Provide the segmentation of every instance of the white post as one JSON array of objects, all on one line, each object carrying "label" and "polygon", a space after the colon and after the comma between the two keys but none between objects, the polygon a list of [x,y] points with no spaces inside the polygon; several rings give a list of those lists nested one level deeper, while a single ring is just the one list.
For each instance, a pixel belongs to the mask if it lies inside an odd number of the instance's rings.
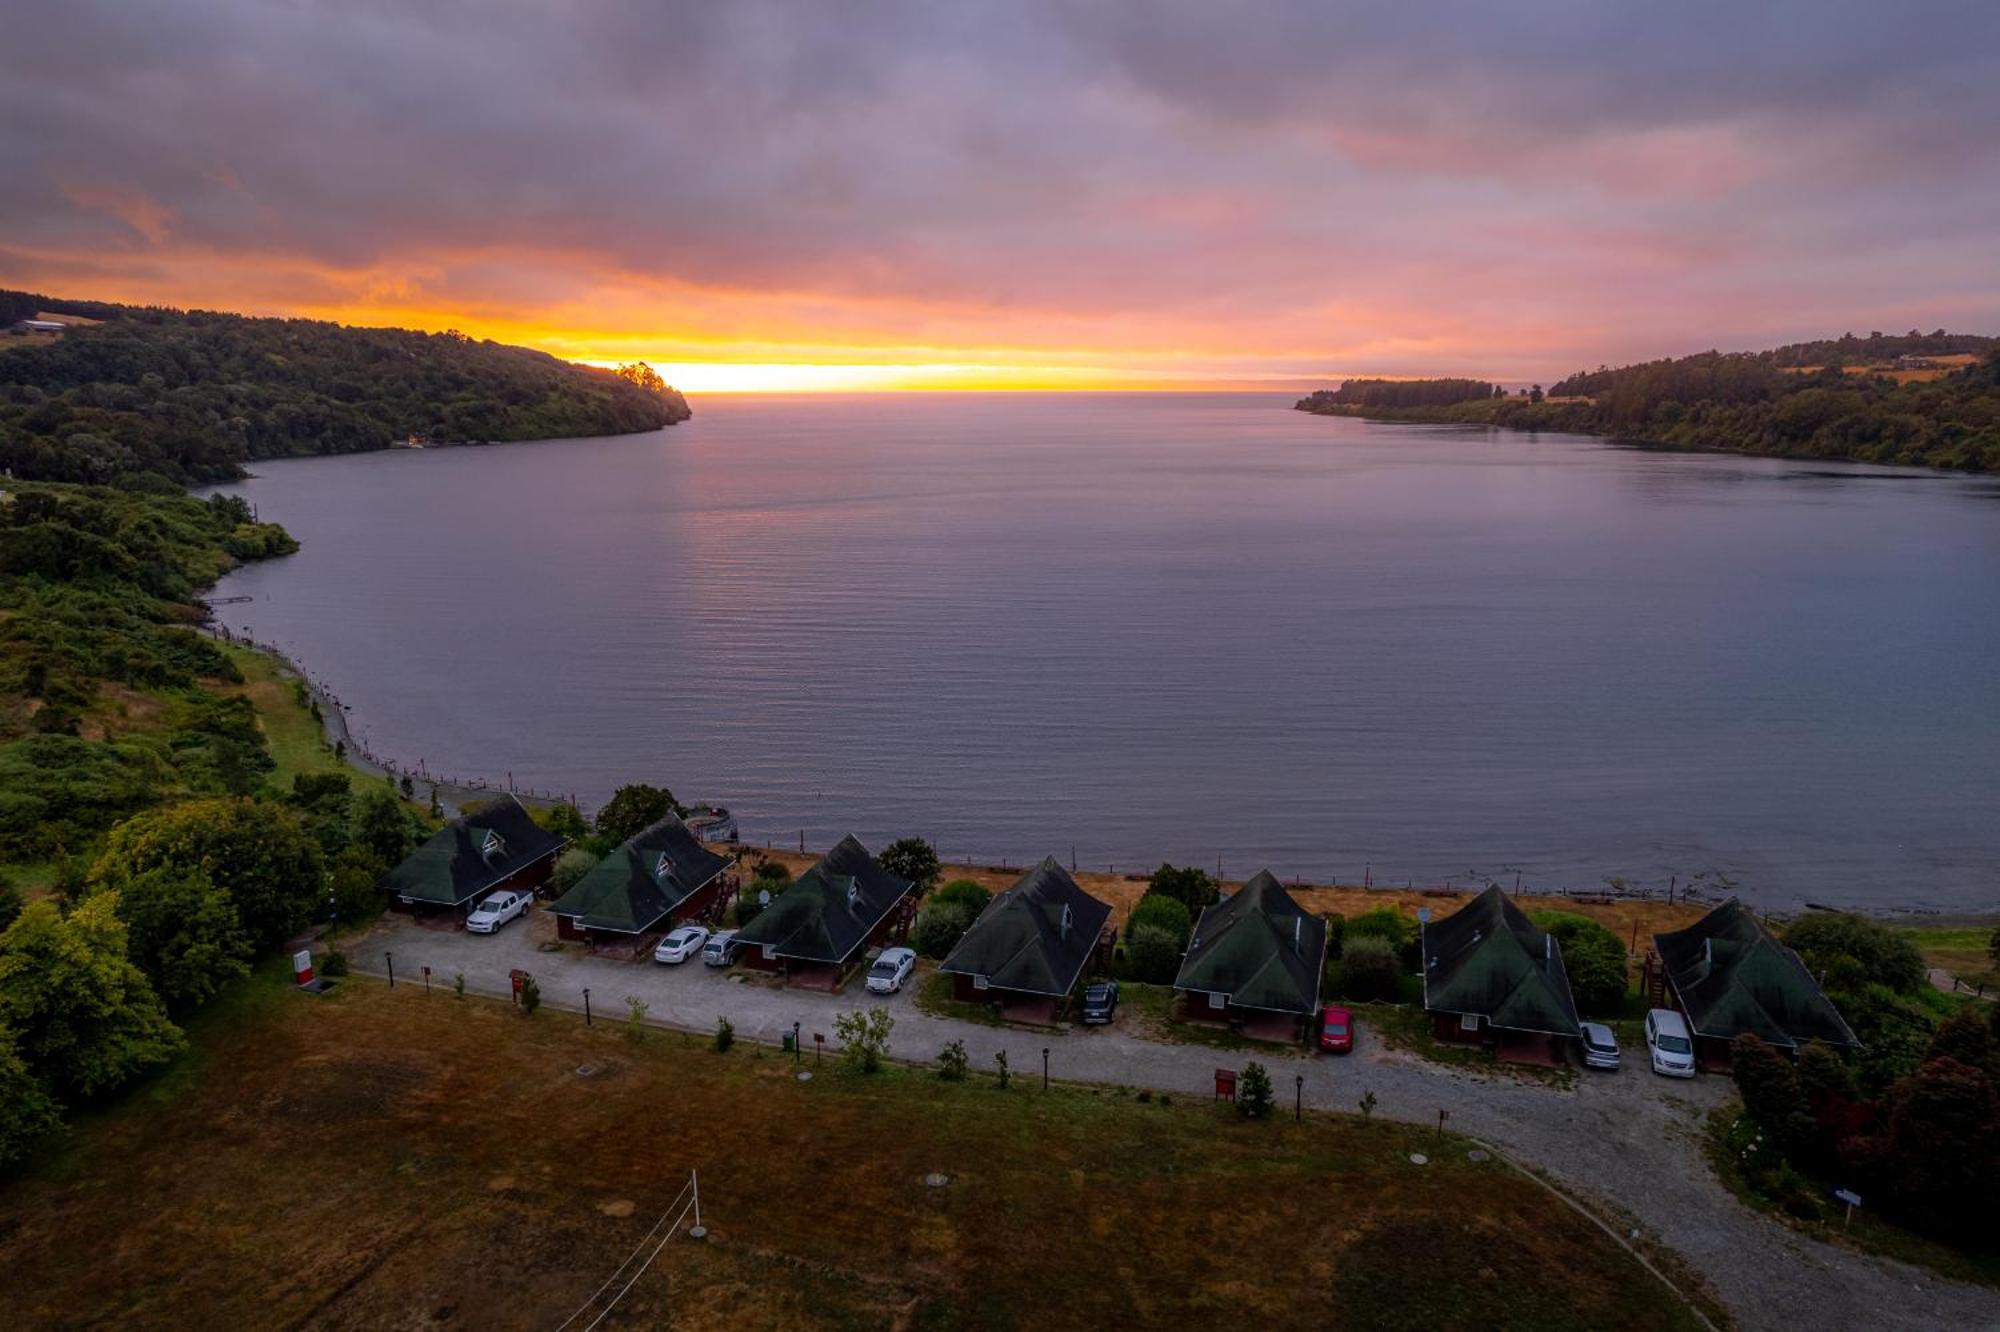
[{"label": "white post", "polygon": [[694,1224],[688,1233],[689,1238],[696,1241],[705,1240],[706,1232],[700,1221],[698,1171],[691,1170],[691,1180],[693,1192],[693,1200]]}]

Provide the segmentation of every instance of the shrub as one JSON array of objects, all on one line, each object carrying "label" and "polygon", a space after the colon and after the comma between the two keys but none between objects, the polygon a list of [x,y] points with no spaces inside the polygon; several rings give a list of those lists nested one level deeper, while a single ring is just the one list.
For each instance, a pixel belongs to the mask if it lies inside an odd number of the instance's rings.
[{"label": "shrub", "polygon": [[130,877],[116,894],[117,912],[127,927],[127,955],[141,969],[170,1010],[183,1012],[206,1002],[225,985],[248,974],[248,964],[255,951],[229,896],[198,869],[158,869]]},{"label": "shrub", "polygon": [[1251,1119],[1266,1119],[1272,1112],[1274,1097],[1272,1084],[1266,1068],[1260,1063],[1253,1061],[1246,1064],[1238,1081],[1236,1100],[1236,1108],[1240,1117]]},{"label": "shrub", "polygon": [[995,1059],[997,1071],[997,1085],[999,1090],[1006,1090],[1010,1081],[1010,1073],[1007,1054],[1004,1049],[996,1052]]},{"label": "shrub", "polygon": [[322,959],[319,968],[319,973],[326,978],[335,979],[345,977],[350,974],[349,960],[345,954],[337,949],[329,949]]},{"label": "shrub", "polygon": [[520,1005],[525,1016],[532,1016],[538,1009],[541,1003],[541,994],[539,984],[531,975],[523,978],[519,996]]},{"label": "shrub", "polygon": [[1346,919],[1340,912],[1327,912],[1322,916],[1326,924],[1327,948],[1326,954],[1329,961],[1341,958],[1345,935]]},{"label": "shrub", "polygon": [[[589,827],[576,807],[565,802],[560,802],[552,806],[530,809],[530,816],[533,822],[550,833],[574,843],[588,835]],[[406,799],[412,793],[405,791]]]},{"label": "shrub", "polygon": [[1128,968],[1133,979],[1154,984],[1170,984],[1177,974],[1182,954],[1182,940],[1159,925],[1142,924],[1129,932],[1126,947]]},{"label": "shrub", "polygon": [[734,1044],[734,1031],[733,1026],[726,1017],[719,1016],[713,1042],[715,1052],[719,1054],[727,1053]]},{"label": "shrub", "polygon": [[976,881],[968,878],[952,880],[937,890],[930,898],[931,903],[959,902],[968,905],[974,919],[992,900],[992,893]]},{"label": "shrub", "polygon": [[941,864],[933,848],[923,838],[905,837],[891,843],[877,858],[878,865],[885,871],[897,877],[910,881],[919,895],[926,893],[937,881],[941,874]]},{"label": "shrub", "polygon": [[361,845],[351,845],[340,853],[328,878],[328,907],[330,919],[339,924],[348,925],[371,919],[386,907],[386,896],[381,888],[381,881],[388,868]]},{"label": "shrub", "polygon": [[1128,941],[1137,927],[1151,926],[1167,931],[1174,939],[1177,950],[1184,948],[1192,930],[1193,917],[1184,903],[1172,896],[1148,894],[1135,905],[1126,922],[1125,934]]},{"label": "shrub", "polygon": [[1361,937],[1381,938],[1387,942],[1392,953],[1401,953],[1415,938],[1415,922],[1410,916],[1394,906],[1382,906],[1362,913],[1346,921],[1344,925],[1343,952]]},{"label": "shrub", "polygon": [[1341,964],[1344,993],[1350,998],[1358,1000],[1385,999],[1394,998],[1403,969],[1395,948],[1389,940],[1379,935],[1364,934],[1347,940]]},{"label": "shrub", "polygon": [[649,1002],[637,995],[627,995],[625,999],[627,1014],[624,1024],[624,1029],[627,1039],[635,1044],[643,1041],[646,1035],[646,1016],[649,1009]]},{"label": "shrub", "polygon": [[1191,918],[1216,901],[1219,895],[1219,889],[1215,879],[1198,867],[1177,867],[1164,862],[1151,877],[1146,896],[1160,895],[1180,901],[1188,910]]},{"label": "shrub", "polygon": [[1873,921],[1858,916],[1835,912],[1813,912],[1793,922],[1784,932],[1784,942],[1796,952],[1815,975],[1826,974],[1828,988],[1848,992],[1858,991],[1866,984],[1880,984],[1905,995],[1920,990],[1926,983],[1926,966],[1916,947],[1905,937]]},{"label": "shrub", "polygon": [[1561,949],[1564,967],[1579,1009],[1586,1015],[1617,1013],[1629,990],[1626,948],[1607,927],[1589,917],[1561,911],[1544,911],[1531,914],[1532,923],[1552,934]]},{"label": "shrub", "polygon": [[877,1007],[838,1015],[834,1021],[835,1032],[841,1043],[840,1056],[843,1063],[850,1071],[862,1074],[871,1074],[877,1071],[887,1047],[894,1020],[887,1008]]},{"label": "shrub", "polygon": [[547,888],[549,899],[554,900],[569,892],[596,863],[598,858],[579,847],[571,846],[561,853],[551,874]]},{"label": "shrub", "polygon": [[790,871],[782,862],[767,859],[758,861],[753,874],[754,881],[769,888],[775,893],[780,885],[788,885],[793,877]]},{"label": "shrub", "polygon": [[1789,1156],[1813,1147],[1817,1131],[1798,1072],[1788,1059],[1755,1035],[1747,1033],[1736,1038],[1731,1045],[1732,1075],[1748,1116],[1762,1129],[1780,1152]]},{"label": "shrub", "polygon": [[466,976],[461,972],[454,975],[453,984],[454,995],[459,998],[463,998],[466,991]]},{"label": "shrub", "polygon": [[920,955],[935,959],[943,958],[957,943],[974,918],[971,908],[962,901],[940,901],[933,899],[926,902],[919,912],[910,934],[910,944]]},{"label": "shrub", "polygon": [[945,1045],[938,1058],[938,1075],[941,1079],[949,1081],[964,1081],[968,1073],[969,1059],[962,1040],[955,1040]]},{"label": "shrub", "polygon": [[15,1036],[6,1026],[0,1024],[0,1171],[4,1171],[25,1158],[36,1141],[61,1127],[59,1108],[39,1080],[34,1077],[16,1049]]},{"label": "shrub", "polygon": [[1378,1104],[1378,1099],[1372,1090],[1364,1090],[1364,1094],[1358,1101],[1358,1106],[1365,1120],[1371,1118]]},{"label": "shrub", "polygon": [[294,811],[271,802],[224,798],[192,801],[144,812],[113,829],[91,874],[94,884],[118,889],[150,870],[201,870],[228,895],[254,944],[275,946],[307,924],[319,910],[324,882],[319,846],[304,831]]}]

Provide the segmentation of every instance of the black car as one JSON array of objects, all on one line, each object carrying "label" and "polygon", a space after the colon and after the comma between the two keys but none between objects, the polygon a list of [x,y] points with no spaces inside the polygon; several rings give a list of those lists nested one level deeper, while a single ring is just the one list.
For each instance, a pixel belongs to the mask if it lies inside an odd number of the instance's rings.
[{"label": "black car", "polygon": [[1089,1025],[1107,1024],[1113,1021],[1118,1004],[1119,990],[1116,980],[1099,980],[1088,985],[1084,991],[1082,1009],[1082,1022]]}]

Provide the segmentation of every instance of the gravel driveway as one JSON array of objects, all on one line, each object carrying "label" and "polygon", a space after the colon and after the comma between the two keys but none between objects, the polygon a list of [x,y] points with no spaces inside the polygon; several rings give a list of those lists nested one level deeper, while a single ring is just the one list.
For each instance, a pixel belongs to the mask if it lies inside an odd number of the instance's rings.
[{"label": "gravel driveway", "polygon": [[[1583,1198],[1630,1217],[1704,1274],[1744,1328],[2000,1328],[2000,1292],[1938,1278],[1919,1269],[1813,1241],[1744,1207],[1717,1182],[1702,1153],[1703,1120],[1730,1092],[1726,1080],[1708,1075],[1684,1084],[1652,1076],[1630,1050],[1621,1073],[1580,1075],[1567,1089],[1463,1073],[1382,1048],[1362,1025],[1357,1054],[1339,1060],[1277,1050],[1262,1054],[1282,1102],[1301,1075],[1306,1106],[1352,1111],[1365,1090],[1376,1094],[1378,1114],[1433,1125],[1441,1108],[1450,1111],[1449,1128],[1493,1143]],[[898,1059],[927,1063],[949,1040],[963,1040],[975,1070],[992,1070],[995,1053],[1005,1048],[1017,1077],[1039,1077],[1042,1048],[1047,1047],[1053,1077],[1209,1096],[1216,1066],[1240,1067],[1246,1054],[1147,1039],[1127,1031],[1128,1023],[1044,1033],[936,1017],[918,1010],[910,988],[886,999],[865,995],[856,979],[841,997],[791,989],[690,963],[672,967],[586,956],[574,948],[544,953],[537,944],[554,937],[550,921],[540,911],[490,937],[425,928],[392,916],[347,946],[355,971],[380,977],[390,951],[399,983],[415,982],[427,963],[440,989],[462,972],[471,991],[505,996],[512,967],[533,972],[548,1006],[581,1011],[586,985],[597,1017],[622,1022],[628,994],[647,1001],[649,1022],[706,1033],[725,1015],[741,1038],[775,1044],[798,1023],[808,1052],[816,1032],[833,1048],[832,1016],[867,1002],[887,1004],[896,1017],[890,1053]]]}]

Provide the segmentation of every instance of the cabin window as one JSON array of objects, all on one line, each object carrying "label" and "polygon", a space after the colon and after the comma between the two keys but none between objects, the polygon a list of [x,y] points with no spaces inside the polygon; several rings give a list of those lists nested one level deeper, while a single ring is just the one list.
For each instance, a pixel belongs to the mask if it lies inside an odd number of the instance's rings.
[{"label": "cabin window", "polygon": [[1060,934],[1066,939],[1072,924],[1072,910],[1068,904],[1063,904],[1060,921]]},{"label": "cabin window", "polygon": [[1466,1032],[1475,1033],[1480,1029],[1482,1019],[1479,1014],[1461,1014],[1459,1026],[1461,1030]]},{"label": "cabin window", "polygon": [[488,829],[481,845],[481,855],[490,862],[503,855],[506,849],[504,841],[496,831]]},{"label": "cabin window", "polygon": [[988,989],[990,983],[988,977],[981,975],[976,975],[972,978],[973,988],[977,991],[983,991]]},{"label": "cabin window", "polygon": [[762,945],[762,955],[765,961],[776,960],[776,954],[775,945],[771,944]]},{"label": "cabin window", "polygon": [[1227,1007],[1228,997],[1225,993],[1211,992],[1208,997],[1210,1009],[1220,1010]]}]

